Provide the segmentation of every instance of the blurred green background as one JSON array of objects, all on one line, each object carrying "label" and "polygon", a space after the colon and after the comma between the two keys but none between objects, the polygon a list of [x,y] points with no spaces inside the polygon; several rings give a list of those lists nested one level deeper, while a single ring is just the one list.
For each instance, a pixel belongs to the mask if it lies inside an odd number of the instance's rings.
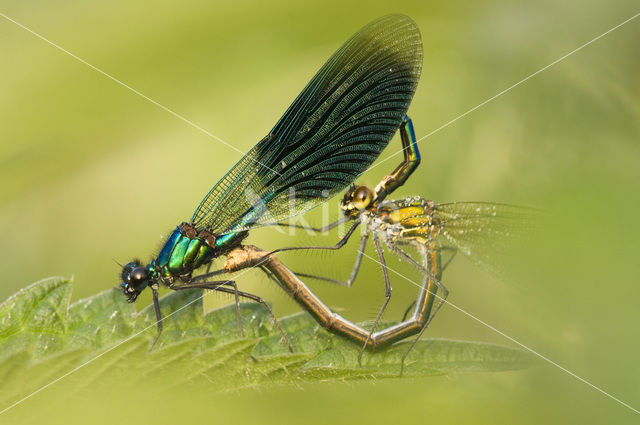
[{"label": "blurred green background", "polygon": [[[459,256],[444,276],[453,303],[640,409],[640,376],[638,331],[640,294],[638,253],[640,197],[640,59],[638,52],[640,21],[633,21],[422,142],[423,165],[395,196],[416,194],[442,202],[460,200],[498,201],[543,208],[552,218],[520,257],[507,265],[507,278],[498,278]],[[26,2],[3,0],[1,11],[245,152],[263,137],[310,78],[334,50],[362,25],[384,14],[398,12],[411,16],[422,30],[425,52],[423,75],[410,112],[419,138],[638,12],[636,2],[532,2],[495,0],[484,2],[318,2],[94,1]],[[190,216],[203,195],[239,158],[239,154],[2,18],[0,22],[0,255],[1,299],[34,281],[52,275],[74,276],[76,300],[118,284],[118,261],[152,258],[167,232]],[[315,384],[299,388],[273,388],[210,396],[205,392],[167,394],[166,400],[147,400],[143,394],[117,393],[60,409],[40,407],[37,396],[12,411],[12,420],[36,424],[45,413],[52,423],[75,423],[90,413],[93,423],[155,423],[215,421],[278,423],[388,422],[475,423],[630,423],[638,421],[636,414],[547,363],[528,371],[361,383]],[[363,273],[351,290],[310,282],[328,304],[343,309],[342,314],[357,320],[372,319],[384,297],[378,265],[366,260]],[[510,344],[502,336],[446,305],[426,334],[433,336]],[[357,244],[350,243],[350,252],[290,254],[284,259],[292,269],[318,273],[331,266],[330,277],[346,278]],[[299,308],[257,271],[239,278],[240,286],[271,301],[280,316]],[[288,236],[266,228],[251,234],[250,242],[264,248],[309,244],[310,235]],[[405,307],[414,293],[411,283],[396,278],[390,319]],[[396,166],[396,158],[366,174],[361,182],[372,184]],[[389,259],[392,268],[419,279],[406,265]],[[209,306],[230,302],[229,298],[209,296]],[[312,224],[321,214],[315,210],[304,217]],[[396,139],[382,158],[400,149]],[[329,208],[337,218],[336,199]]]}]

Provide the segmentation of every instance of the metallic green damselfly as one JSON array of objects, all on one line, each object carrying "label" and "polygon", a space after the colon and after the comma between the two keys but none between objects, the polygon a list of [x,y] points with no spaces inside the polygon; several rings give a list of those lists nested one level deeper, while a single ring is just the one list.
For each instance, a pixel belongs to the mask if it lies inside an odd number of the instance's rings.
[{"label": "metallic green damselfly", "polygon": [[137,260],[127,263],[122,270],[122,290],[132,303],[146,287],[151,287],[158,324],[158,336],[162,330],[162,319],[158,299],[159,284],[174,290],[206,288],[235,295],[237,304],[239,296],[260,302],[269,308],[262,298],[239,290],[232,280],[210,281],[221,272],[195,274],[198,269],[243,247],[242,243],[251,229],[279,222],[313,208],[346,188],[373,163],[401,125],[418,83],[422,65],[422,45],[419,30],[411,19],[403,15],[388,15],[372,22],[359,31],[334,53],[307,85],[270,132],[255,146],[214,186],[200,203],[190,221],[180,224],[169,236],[157,257],[145,266]]}]

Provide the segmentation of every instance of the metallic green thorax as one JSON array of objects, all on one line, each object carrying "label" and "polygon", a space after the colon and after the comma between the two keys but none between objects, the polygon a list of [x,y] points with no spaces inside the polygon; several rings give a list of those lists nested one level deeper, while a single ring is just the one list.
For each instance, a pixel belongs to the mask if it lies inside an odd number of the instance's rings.
[{"label": "metallic green thorax", "polygon": [[246,231],[219,238],[207,231],[197,231],[190,223],[183,223],[171,233],[156,259],[152,261],[151,265],[165,284],[171,284],[177,278],[186,279],[190,278],[193,271],[210,262],[214,258],[228,251],[238,245],[246,235]]}]

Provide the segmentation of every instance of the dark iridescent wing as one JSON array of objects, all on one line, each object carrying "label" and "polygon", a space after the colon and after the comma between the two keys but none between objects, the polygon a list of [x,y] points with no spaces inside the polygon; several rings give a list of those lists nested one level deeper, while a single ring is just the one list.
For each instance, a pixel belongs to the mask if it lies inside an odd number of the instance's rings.
[{"label": "dark iridescent wing", "polygon": [[495,268],[496,260],[500,257],[504,258],[511,246],[531,231],[541,215],[538,210],[504,204],[477,202],[456,202],[458,203],[437,204],[437,214],[441,221],[441,229],[440,234],[453,246],[476,262],[496,272]]},{"label": "dark iridescent wing", "polygon": [[310,209],[344,189],[373,163],[397,130],[408,108],[419,79],[422,65],[422,46],[419,30],[411,19],[403,15],[389,15],[370,23],[355,34],[327,61],[295,100],[269,134],[247,153],[205,197],[192,217],[192,221],[198,229],[206,229],[216,234],[223,234],[277,222]]}]

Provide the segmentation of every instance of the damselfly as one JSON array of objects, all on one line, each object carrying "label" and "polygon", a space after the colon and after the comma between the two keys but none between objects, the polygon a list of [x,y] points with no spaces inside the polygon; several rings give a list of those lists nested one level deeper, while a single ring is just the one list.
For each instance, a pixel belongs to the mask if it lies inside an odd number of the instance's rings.
[{"label": "damselfly", "polygon": [[[325,327],[362,344],[359,361],[365,349],[376,349],[417,334],[416,338],[402,357],[402,363],[447,298],[449,292],[441,282],[442,271],[458,251],[480,263],[491,264],[491,245],[520,234],[531,221],[534,212],[530,209],[502,204],[481,202],[462,202],[438,204],[417,196],[398,200],[386,200],[387,196],[403,184],[419,165],[421,159],[411,120],[406,116],[400,128],[405,160],[373,189],[367,186],[352,186],[345,194],[340,205],[345,217],[321,229],[313,229],[324,232],[347,220],[353,223],[343,238],[335,246],[314,246],[277,249],[270,254],[296,249],[342,249],[361,223],[364,227],[359,249],[351,275],[345,282],[303,273],[292,274],[281,264],[272,262],[268,265],[273,277],[283,286],[294,293],[294,297]],[[317,278],[350,287],[358,274],[369,237],[373,239],[379,262],[382,266],[385,288],[385,299],[373,323],[371,329],[367,330],[333,313],[320,302],[297,277]],[[375,330],[391,298],[391,286],[382,244],[423,273],[423,278],[419,294],[401,322],[381,330]],[[454,252],[446,264],[442,265],[442,252],[445,248]],[[416,261],[407,251],[407,247],[414,247],[419,257]],[[410,318],[406,317],[412,308]]]},{"label": "damselfly", "polygon": [[419,80],[422,64],[422,45],[419,30],[411,19],[402,15],[389,15],[372,22],[360,30],[335,52],[312,79],[265,138],[254,147],[212,188],[199,205],[190,221],[180,224],[169,236],[157,257],[145,266],[138,259],[128,263],[122,269],[122,290],[132,303],[146,287],[151,287],[158,324],[158,336],[162,330],[162,317],[158,301],[158,288],[160,283],[174,290],[206,288],[235,295],[237,304],[239,296],[262,303],[269,308],[262,298],[239,290],[233,280],[211,281],[220,272],[206,273],[194,276],[196,270],[239,248],[251,229],[278,222],[312,208],[346,188],[373,163],[401,125]]}]

